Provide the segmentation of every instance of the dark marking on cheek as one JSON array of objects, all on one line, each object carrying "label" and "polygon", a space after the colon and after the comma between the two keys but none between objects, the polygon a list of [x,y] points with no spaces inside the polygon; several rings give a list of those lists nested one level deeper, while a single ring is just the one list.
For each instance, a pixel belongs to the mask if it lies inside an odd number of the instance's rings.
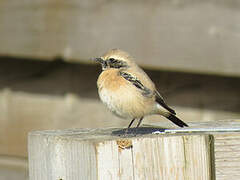
[{"label": "dark marking on cheek", "polygon": [[120,68],[124,68],[128,67],[127,63],[121,60],[113,59],[115,58],[111,58],[107,60],[108,63],[110,68],[114,68],[119,69]]},{"label": "dark marking on cheek", "polygon": [[105,60],[102,64],[102,68],[105,69],[109,66],[108,65],[106,61]]}]

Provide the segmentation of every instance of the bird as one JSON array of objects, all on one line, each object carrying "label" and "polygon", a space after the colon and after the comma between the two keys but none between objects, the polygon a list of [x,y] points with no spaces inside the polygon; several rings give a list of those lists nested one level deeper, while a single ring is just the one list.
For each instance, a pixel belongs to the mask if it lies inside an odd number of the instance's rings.
[{"label": "bird", "polygon": [[101,64],[102,70],[97,80],[98,93],[101,100],[107,107],[112,113],[121,118],[126,119],[131,119],[131,121],[127,128],[128,130],[132,125],[135,120],[138,119],[138,122],[136,128],[138,128],[142,122],[143,118],[148,115],[158,114],[166,118],[175,124],[180,127],[188,127],[188,125],[176,116],[176,112],[166,104],[162,96],[157,90],[154,83],[144,71],[135,63],[134,58],[124,51],[119,49],[111,49],[105,53],[100,57],[94,58],[94,61]]}]

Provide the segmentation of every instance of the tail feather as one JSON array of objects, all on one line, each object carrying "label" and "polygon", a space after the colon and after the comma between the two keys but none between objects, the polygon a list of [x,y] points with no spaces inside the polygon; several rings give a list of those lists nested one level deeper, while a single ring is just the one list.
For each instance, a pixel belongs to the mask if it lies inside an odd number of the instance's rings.
[{"label": "tail feather", "polygon": [[167,105],[164,100],[160,93],[157,91],[155,91],[156,94],[155,99],[156,97],[155,101],[167,110],[171,113],[175,115],[176,115],[176,112]]},{"label": "tail feather", "polygon": [[156,102],[158,103],[167,110],[171,113],[175,115],[176,115],[176,112],[172,109],[165,103],[163,99],[156,97]]},{"label": "tail feather", "polygon": [[169,115],[165,117],[168,119],[178,126],[180,127],[184,127],[184,126],[188,127],[189,126],[173,114],[168,113],[170,114]]}]

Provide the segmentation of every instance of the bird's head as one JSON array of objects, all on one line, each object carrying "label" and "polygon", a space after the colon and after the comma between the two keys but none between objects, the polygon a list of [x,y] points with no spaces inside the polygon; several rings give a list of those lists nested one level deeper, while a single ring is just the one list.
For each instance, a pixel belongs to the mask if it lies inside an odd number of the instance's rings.
[{"label": "bird's head", "polygon": [[119,69],[126,69],[130,67],[135,66],[135,64],[132,60],[132,59],[128,53],[118,49],[113,49],[107,52],[102,56],[98,58],[95,58],[94,60],[102,65],[102,69],[104,70],[112,68]]}]

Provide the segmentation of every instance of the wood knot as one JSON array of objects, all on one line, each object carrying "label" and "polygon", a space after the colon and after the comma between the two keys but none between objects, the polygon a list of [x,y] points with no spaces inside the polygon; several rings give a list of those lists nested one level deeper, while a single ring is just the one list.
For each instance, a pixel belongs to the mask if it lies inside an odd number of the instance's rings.
[{"label": "wood knot", "polygon": [[132,141],[127,139],[120,139],[122,140],[117,140],[117,143],[119,151],[126,149],[128,149],[132,148]]}]

